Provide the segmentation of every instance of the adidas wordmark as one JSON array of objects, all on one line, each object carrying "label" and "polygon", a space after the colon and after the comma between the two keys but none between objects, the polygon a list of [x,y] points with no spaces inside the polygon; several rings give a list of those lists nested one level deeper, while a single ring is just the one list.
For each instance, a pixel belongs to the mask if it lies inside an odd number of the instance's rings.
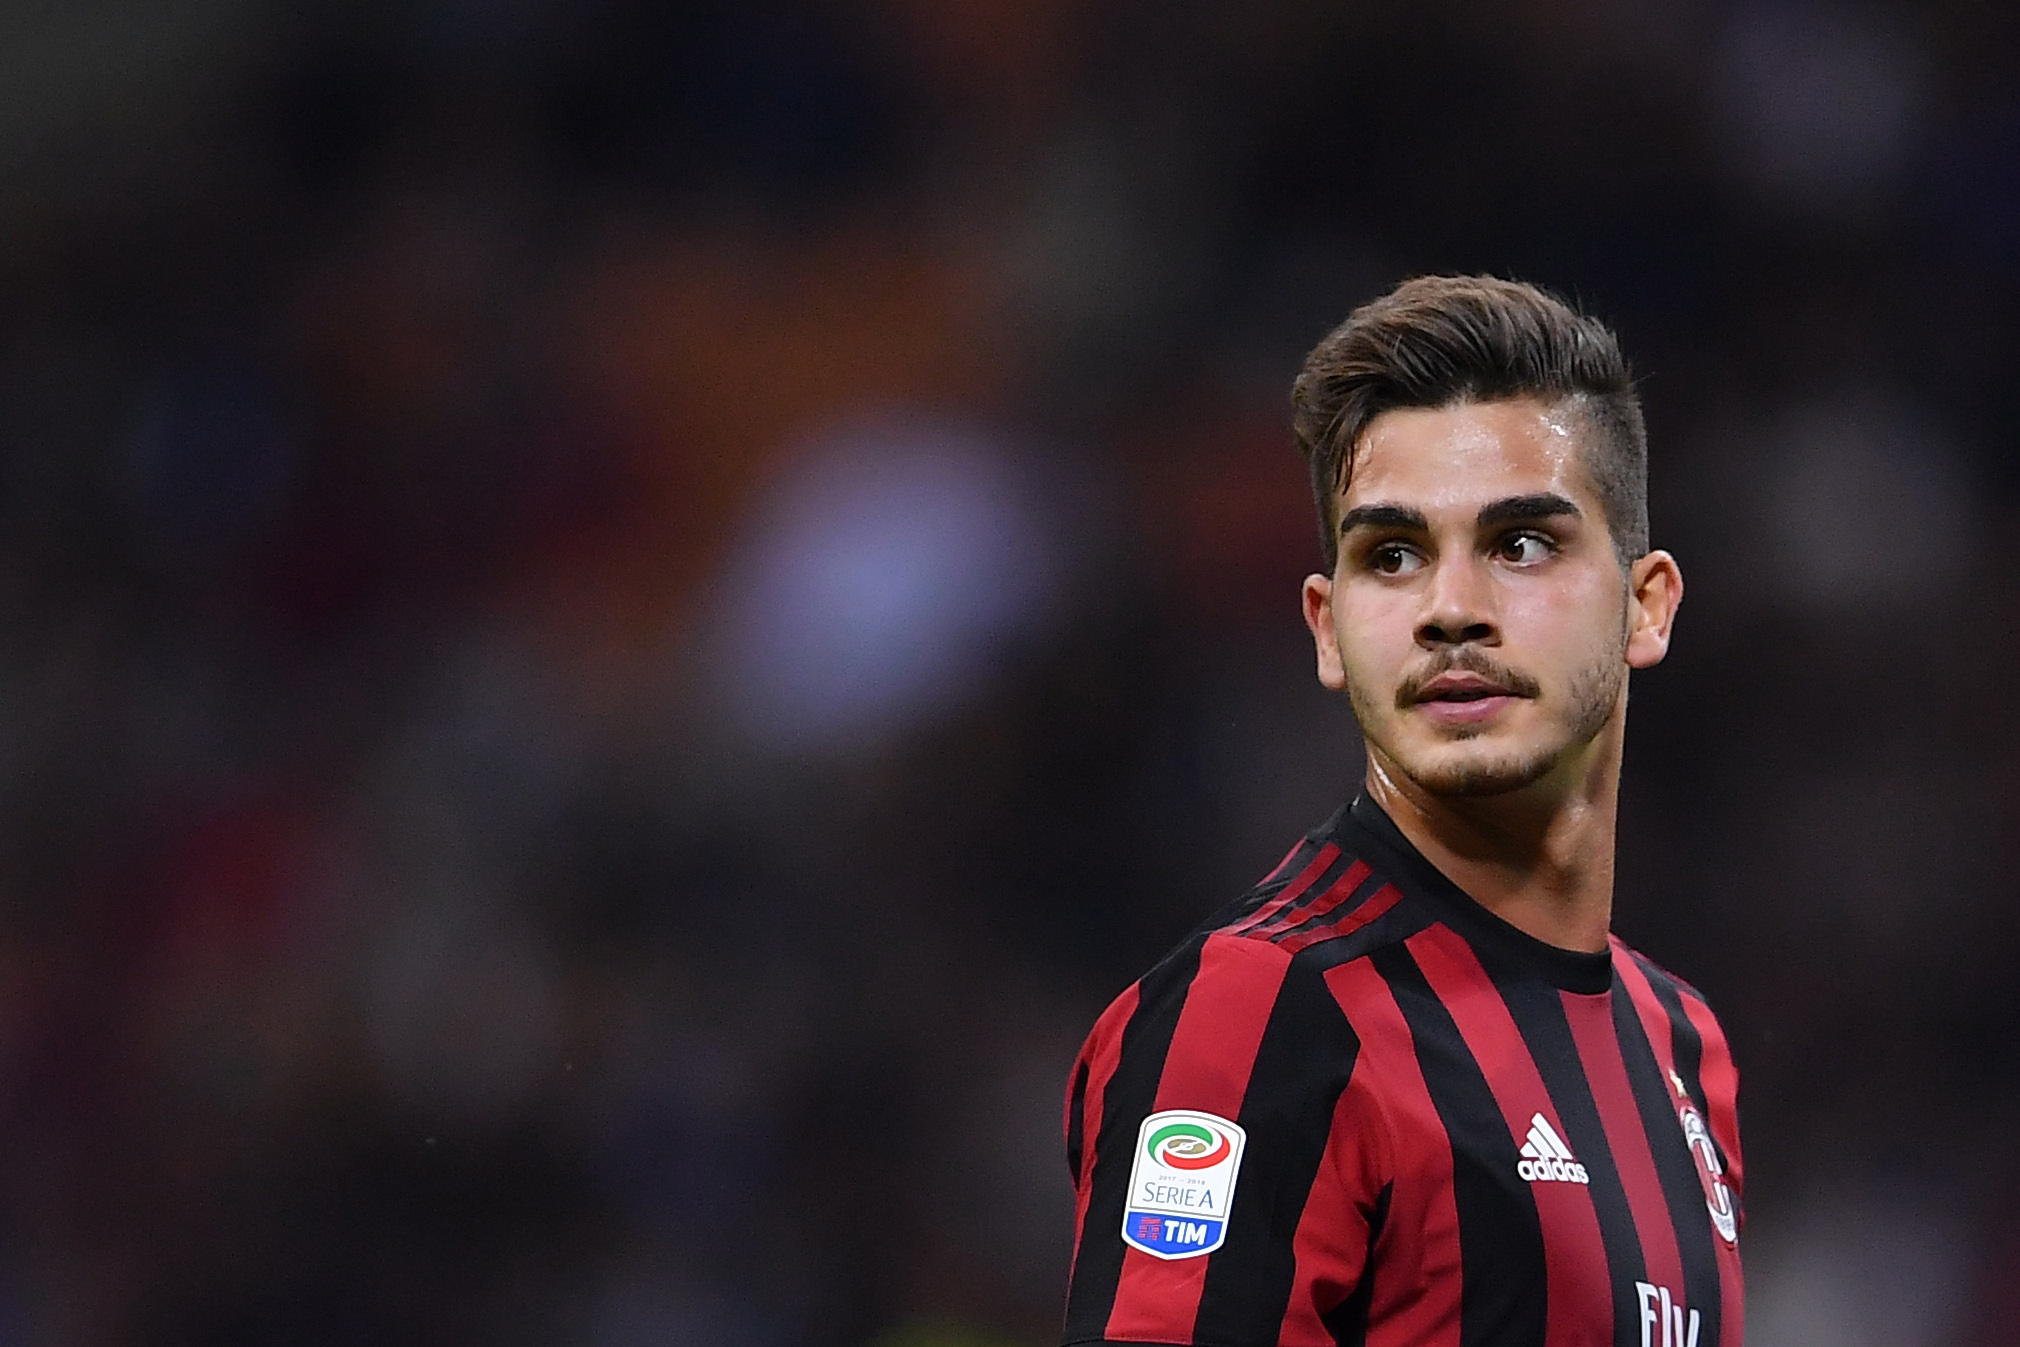
[{"label": "adidas wordmark", "polygon": [[1589,1184],[1586,1167],[1576,1162],[1569,1148],[1540,1112],[1533,1116],[1527,1139],[1520,1149],[1520,1158],[1517,1168],[1519,1177],[1530,1182],[1558,1181]]}]

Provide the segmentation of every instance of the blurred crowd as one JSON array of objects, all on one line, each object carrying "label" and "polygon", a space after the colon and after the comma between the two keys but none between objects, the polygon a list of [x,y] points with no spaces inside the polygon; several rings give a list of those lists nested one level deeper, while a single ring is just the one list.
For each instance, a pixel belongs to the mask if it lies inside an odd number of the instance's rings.
[{"label": "blurred crowd", "polygon": [[1354,790],[1361,759],[1346,708],[1316,687],[1295,594],[1318,549],[1286,400],[1302,352],[1352,307],[1410,273],[1485,270],[1552,285],[1617,326],[1640,374],[1653,439],[1653,523],[1690,582],[1674,656],[1634,684],[1617,928],[1720,1006],[1740,1056],[1749,1158],[1750,1341],[1761,1347],[1988,1347],[2016,1340],[2002,1295],[2020,1274],[2020,702],[1997,686],[2020,652],[2020,582],[2002,549],[2020,515],[2020,10],[1971,0],[1509,0],[832,0],[74,0],[0,15],[0,1344],[106,1347],[497,1343],[633,1347],[1038,1347],[1056,1339],[1071,1219],[1059,1115],[1071,1055],[1108,998]]}]

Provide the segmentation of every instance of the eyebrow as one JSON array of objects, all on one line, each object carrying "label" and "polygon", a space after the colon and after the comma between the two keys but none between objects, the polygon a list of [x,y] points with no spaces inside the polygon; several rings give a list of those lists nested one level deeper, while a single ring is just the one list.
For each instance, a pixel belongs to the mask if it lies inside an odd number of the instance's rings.
[{"label": "eyebrow", "polygon": [[[1559,516],[1582,517],[1582,512],[1574,502],[1558,493],[1544,492],[1501,499],[1482,506],[1476,518],[1476,527],[1481,529],[1512,522],[1543,519]],[[1428,520],[1422,512],[1409,507],[1392,504],[1378,503],[1354,507],[1340,518],[1339,531],[1342,536],[1357,528],[1387,528],[1429,532]]]},{"label": "eyebrow", "polygon": [[1557,516],[1582,517],[1582,512],[1574,502],[1556,493],[1546,492],[1501,499],[1482,507],[1476,518],[1476,527],[1484,529],[1495,525],[1526,520],[1539,520]]},{"label": "eyebrow", "polygon": [[1359,527],[1404,529],[1426,532],[1429,527],[1427,518],[1419,511],[1406,507],[1388,504],[1372,504],[1354,507],[1340,518],[1339,533],[1344,535]]}]

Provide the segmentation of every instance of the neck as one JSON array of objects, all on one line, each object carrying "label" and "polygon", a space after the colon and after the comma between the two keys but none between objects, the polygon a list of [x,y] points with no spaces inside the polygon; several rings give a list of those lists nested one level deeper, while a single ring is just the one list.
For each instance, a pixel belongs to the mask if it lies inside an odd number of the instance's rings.
[{"label": "neck", "polygon": [[1424,857],[1483,906],[1524,933],[1561,948],[1591,953],[1606,950],[1610,927],[1624,702],[1609,724],[1584,751],[1529,787],[1495,796],[1447,796],[1428,793],[1370,745],[1366,790]]}]

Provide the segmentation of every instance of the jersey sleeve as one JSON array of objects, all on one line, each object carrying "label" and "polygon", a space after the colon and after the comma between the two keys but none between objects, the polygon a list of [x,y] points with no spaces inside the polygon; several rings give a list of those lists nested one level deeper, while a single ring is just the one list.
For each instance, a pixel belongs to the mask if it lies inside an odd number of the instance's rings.
[{"label": "jersey sleeve", "polygon": [[1358,1288],[1381,1201],[1385,1153],[1372,1112],[1349,1087],[1360,1045],[1320,971],[1269,941],[1215,934],[1195,939],[1118,1000],[1097,1024],[1071,1074],[1066,1131],[1076,1196],[1075,1252],[1063,1342],[1069,1347],[1108,1342],[1196,1347],[1321,1347],[1334,1341],[1326,1323]]}]

